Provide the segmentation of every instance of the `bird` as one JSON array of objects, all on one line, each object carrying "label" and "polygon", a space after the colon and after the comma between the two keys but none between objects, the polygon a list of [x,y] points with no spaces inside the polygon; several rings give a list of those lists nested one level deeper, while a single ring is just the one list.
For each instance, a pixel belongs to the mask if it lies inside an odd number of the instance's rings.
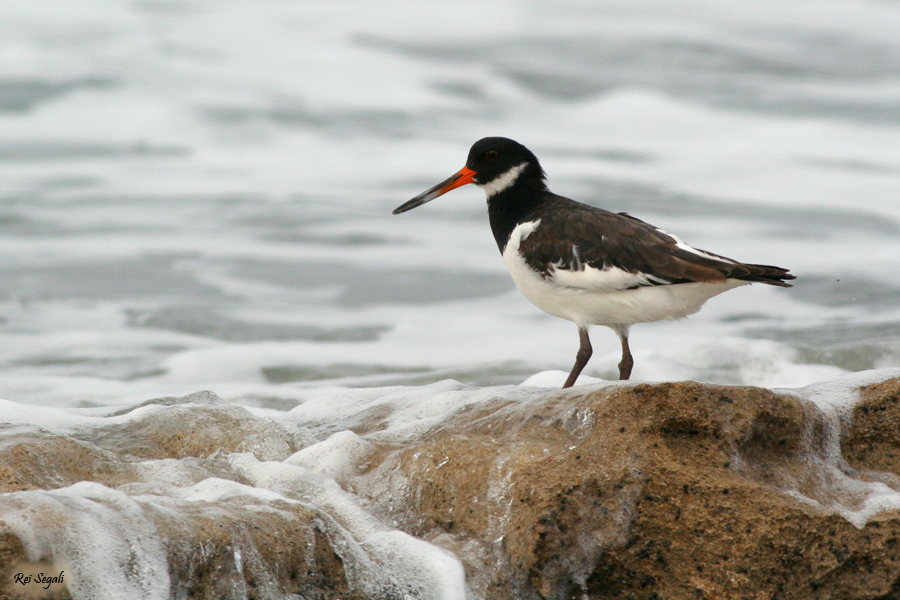
[{"label": "bird", "polygon": [[452,176],[394,209],[395,215],[414,209],[456,188],[472,183],[485,190],[490,226],[504,262],[518,289],[530,302],[547,313],[574,322],[579,332],[579,351],[562,389],[573,386],[593,353],[589,332],[590,325],[611,327],[621,342],[622,358],[618,364],[619,380],[629,380],[634,363],[628,340],[630,326],[637,323],[681,319],[697,312],[707,300],[733,288],[755,282],[784,287],[792,287],[787,281],[797,278],[787,269],[775,266],[745,263],[692,247],[677,237],[624,212],[615,213],[552,193],[548,188],[546,175],[536,156],[522,144],[504,137],[485,137],[471,147],[464,167]]}]

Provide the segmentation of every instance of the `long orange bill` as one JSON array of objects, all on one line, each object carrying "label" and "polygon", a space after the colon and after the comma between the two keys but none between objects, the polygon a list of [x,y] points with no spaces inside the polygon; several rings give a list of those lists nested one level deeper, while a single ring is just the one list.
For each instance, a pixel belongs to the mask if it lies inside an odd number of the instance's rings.
[{"label": "long orange bill", "polygon": [[464,166],[461,170],[449,178],[403,204],[394,210],[392,214],[396,215],[410,210],[426,203],[454,189],[473,182],[476,172]]}]

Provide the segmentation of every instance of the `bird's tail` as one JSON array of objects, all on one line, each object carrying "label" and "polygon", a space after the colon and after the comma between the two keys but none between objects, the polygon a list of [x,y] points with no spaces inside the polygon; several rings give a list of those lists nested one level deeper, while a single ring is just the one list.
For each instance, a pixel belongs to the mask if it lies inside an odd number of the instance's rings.
[{"label": "bird's tail", "polygon": [[785,281],[797,279],[795,275],[789,273],[788,269],[769,265],[747,264],[741,264],[735,265],[735,268],[727,277],[753,282],[757,282],[784,287],[791,287],[793,286]]}]

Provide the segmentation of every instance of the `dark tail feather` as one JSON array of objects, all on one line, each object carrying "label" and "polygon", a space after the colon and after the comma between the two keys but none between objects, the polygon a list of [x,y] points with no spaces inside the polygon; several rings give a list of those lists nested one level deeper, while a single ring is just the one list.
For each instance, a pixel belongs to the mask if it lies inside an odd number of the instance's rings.
[{"label": "dark tail feather", "polygon": [[739,264],[734,266],[732,272],[727,274],[728,277],[747,281],[756,282],[785,287],[791,287],[793,286],[785,281],[797,279],[795,275],[789,273],[788,269],[769,265],[747,264]]}]

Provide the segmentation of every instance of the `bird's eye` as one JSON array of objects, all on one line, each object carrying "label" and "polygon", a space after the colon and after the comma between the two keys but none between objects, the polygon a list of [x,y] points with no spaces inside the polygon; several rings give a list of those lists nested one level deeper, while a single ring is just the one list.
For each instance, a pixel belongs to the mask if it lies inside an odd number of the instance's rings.
[{"label": "bird's eye", "polygon": [[490,150],[485,153],[485,158],[488,160],[493,160],[497,158],[499,153],[495,150]]}]

